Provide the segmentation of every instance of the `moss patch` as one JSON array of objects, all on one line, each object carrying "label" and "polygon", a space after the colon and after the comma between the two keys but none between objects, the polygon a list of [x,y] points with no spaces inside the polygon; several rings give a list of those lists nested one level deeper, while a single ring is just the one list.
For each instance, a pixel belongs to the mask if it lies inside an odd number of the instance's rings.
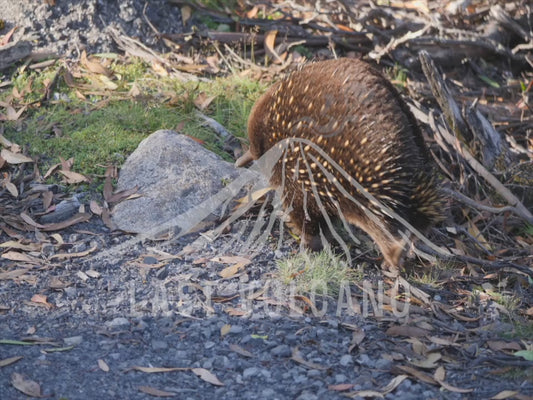
[{"label": "moss patch", "polygon": [[[221,124],[235,136],[245,137],[246,123],[252,104],[264,90],[264,86],[254,81],[232,75],[207,82],[182,82],[176,78],[156,76],[146,63],[133,59],[126,61],[114,60],[107,66],[113,74],[113,83],[117,86],[115,90],[103,90],[100,86],[93,90],[82,90],[67,86],[64,77],[60,76],[53,88],[51,101],[31,105],[18,121],[7,121],[4,125],[4,136],[23,146],[28,154],[38,159],[38,165],[43,173],[61,157],[65,159],[74,158],[76,171],[98,180],[109,163],[121,165],[142,139],[158,129],[174,129],[203,141],[205,146],[231,161],[231,156],[223,152],[221,140],[197,113],[198,106],[205,106],[201,111]],[[61,67],[57,64],[38,74],[34,71],[14,72],[13,87],[0,91],[0,99],[18,109],[25,104],[41,99],[46,87]],[[75,81],[80,85],[91,85],[92,74],[79,74]]]}]

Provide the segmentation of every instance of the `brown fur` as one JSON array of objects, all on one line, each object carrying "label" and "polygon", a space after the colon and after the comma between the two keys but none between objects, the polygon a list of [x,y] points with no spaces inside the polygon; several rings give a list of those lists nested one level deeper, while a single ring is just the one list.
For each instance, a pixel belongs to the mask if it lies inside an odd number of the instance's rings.
[{"label": "brown fur", "polygon": [[[251,157],[256,160],[280,141],[287,138],[305,138],[318,145],[331,157],[330,161],[310,145],[292,143],[285,154],[274,167],[270,183],[276,187],[283,185],[284,208],[292,207],[290,214],[292,225],[302,236],[305,244],[313,248],[320,248],[319,230],[327,231],[326,219],[320,209],[321,203],[329,216],[338,216],[339,207],[348,222],[361,228],[370,235],[378,245],[388,263],[394,266],[400,263],[405,243],[398,234],[401,224],[383,213],[383,207],[368,199],[331,163],[332,159],[375,198],[417,228],[423,230],[438,219],[442,205],[434,186],[426,148],[415,119],[393,86],[378,72],[364,62],[351,59],[338,59],[310,64],[272,86],[254,105],[248,123]],[[361,206],[350,200],[351,195]],[[345,195],[339,184],[349,193]],[[318,164],[325,166],[327,173]],[[315,198],[317,192],[319,197],[318,203]]]}]

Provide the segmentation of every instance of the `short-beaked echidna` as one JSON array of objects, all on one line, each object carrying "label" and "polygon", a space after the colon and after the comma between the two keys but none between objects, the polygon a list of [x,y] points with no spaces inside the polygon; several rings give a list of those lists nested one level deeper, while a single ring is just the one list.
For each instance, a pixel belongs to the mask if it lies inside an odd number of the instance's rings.
[{"label": "short-beaked echidna", "polygon": [[[338,217],[341,213],[348,222],[361,228],[376,242],[388,263],[394,266],[400,264],[405,244],[399,232],[403,225],[392,214],[401,217],[417,229],[424,230],[441,217],[443,203],[440,199],[434,181],[427,149],[416,120],[392,84],[369,64],[355,59],[337,59],[309,64],[273,85],[255,104],[248,121],[249,151],[237,161],[238,167],[259,158],[272,147],[284,143],[287,147],[273,168],[270,184],[281,189],[284,208],[289,210],[291,224],[307,246],[317,249],[321,247],[320,230],[328,231],[324,210],[328,216]],[[361,194],[365,189],[371,196]]]}]

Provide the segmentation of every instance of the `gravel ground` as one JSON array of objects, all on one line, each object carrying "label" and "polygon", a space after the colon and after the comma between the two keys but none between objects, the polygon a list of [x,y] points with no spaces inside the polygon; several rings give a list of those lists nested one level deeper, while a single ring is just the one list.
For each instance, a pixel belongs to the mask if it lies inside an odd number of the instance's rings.
[{"label": "gravel ground", "polygon": [[[175,243],[136,243],[120,246],[131,237],[110,234],[97,218],[62,233],[72,254],[99,248],[90,256],[63,260],[50,258],[55,252],[49,247],[48,261],[16,278],[0,281],[0,339],[27,340],[35,345],[0,345],[0,360],[20,355],[22,359],[0,369],[0,399],[5,400],[27,398],[12,385],[18,374],[39,384],[43,395],[55,399],[142,399],[153,397],[147,393],[154,388],[168,392],[181,399],[327,399],[344,398],[333,385],[350,384],[348,391],[381,390],[398,374],[391,370],[396,363],[405,364],[416,355],[402,338],[393,338],[385,333],[392,321],[342,313],[337,317],[333,303],[326,314],[319,317],[289,311],[284,296],[263,295],[248,304],[239,290],[245,287],[251,293],[263,286],[274,270],[275,253],[268,249],[240,274],[230,279],[221,279],[217,274],[226,266],[211,259],[221,255],[224,239],[190,251],[187,247],[196,237],[186,237]],[[14,25],[20,26],[18,36],[35,35],[35,49],[77,56],[83,47],[90,53],[117,50],[105,31],[108,26],[120,26],[128,35],[138,37],[157,48],[153,33],[142,16],[144,1],[132,0],[113,2],[94,0],[60,1],[52,8],[42,1],[0,0],[0,18],[7,22],[7,29]],[[470,353],[462,354],[464,362],[447,365],[446,381],[458,387],[475,389],[469,394],[454,393],[412,378],[405,379],[386,399],[487,399],[505,389],[533,395],[533,386],[521,386],[520,379],[494,379],[489,364],[478,362],[474,344]],[[146,14],[161,32],[179,32],[181,28],[179,10],[163,1],[151,1]],[[177,367],[185,369],[172,372],[150,373],[139,371],[134,367]],[[215,375],[222,384],[210,383],[195,374],[192,368],[204,369]],[[153,254],[183,254],[160,265]],[[36,303],[34,295],[45,295],[48,305]],[[210,295],[201,283],[216,282]],[[104,258],[100,252],[104,249],[110,250]]]},{"label": "gravel ground", "polygon": [[[350,384],[348,392],[360,390],[382,390],[397,374],[393,370],[395,364],[406,364],[417,357],[402,338],[392,338],[385,330],[394,323],[390,318],[377,319],[343,311],[337,315],[335,300],[330,302],[326,313],[321,316],[290,311],[287,294],[271,289],[249,301],[244,300],[264,287],[273,271],[276,254],[267,247],[244,272],[230,279],[220,279],[218,273],[227,266],[212,259],[222,254],[229,236],[203,246],[190,246],[201,241],[195,234],[173,243],[137,243],[134,238],[110,234],[99,220],[94,219],[62,233],[68,243],[74,244],[69,251],[77,254],[97,246],[101,250],[93,256],[63,261],[52,261],[13,280],[2,281],[0,288],[0,339],[26,340],[35,345],[2,345],[0,359],[21,356],[21,360],[2,369],[0,375],[1,399],[21,399],[21,394],[12,384],[15,373],[40,384],[42,395],[58,399],[143,399],[151,396],[142,391],[153,387],[183,399],[325,399],[346,398],[335,390],[336,385]],[[470,360],[446,365],[447,381],[458,387],[474,389],[467,395],[445,391],[415,379],[406,378],[386,399],[487,399],[504,390],[520,390],[522,394],[533,394],[533,386],[518,387],[520,380],[493,380],[490,365],[475,363],[477,346],[473,343]],[[210,384],[196,375],[191,368],[205,369],[215,375],[221,385]],[[160,373],[146,373],[134,367],[176,367],[184,370]],[[155,259],[164,254],[182,254],[161,265]],[[43,294],[50,305],[38,304],[33,296]],[[457,328],[452,323],[433,333]]]},{"label": "gravel ground", "polygon": [[[88,54],[117,51],[116,45],[108,33],[108,28],[119,29],[127,35],[139,39],[147,45],[157,50],[161,50],[161,46],[147,20],[161,33],[178,33],[182,32],[181,15],[178,7],[170,5],[164,0],[152,0],[148,2],[137,0],[108,1],[104,0],[72,0],[68,1],[58,0],[55,6],[48,6],[49,1],[37,0],[0,0],[0,18],[6,22],[5,32],[15,26],[19,28],[15,35],[14,39],[31,38],[37,52],[51,52],[63,56],[78,58],[84,48]],[[146,2],[148,3],[144,15],[143,11]]]}]

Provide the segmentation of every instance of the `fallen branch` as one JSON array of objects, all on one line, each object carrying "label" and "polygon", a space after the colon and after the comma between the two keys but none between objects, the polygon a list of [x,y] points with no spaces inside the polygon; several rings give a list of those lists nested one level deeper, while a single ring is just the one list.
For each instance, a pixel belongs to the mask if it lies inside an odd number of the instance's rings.
[{"label": "fallen branch", "polygon": [[[460,156],[468,163],[470,167],[494,188],[514,209],[515,213],[530,223],[533,223],[533,215],[512,192],[508,189],[492,174],[473,156],[465,145],[448,131],[443,125],[436,123],[435,126],[440,134],[451,147],[455,149]],[[457,104],[451,95],[428,53],[423,51],[420,56],[424,72],[430,83],[432,91],[447,119],[453,131],[460,134],[464,137],[464,132],[468,132],[471,140],[472,137],[462,117]]]}]

